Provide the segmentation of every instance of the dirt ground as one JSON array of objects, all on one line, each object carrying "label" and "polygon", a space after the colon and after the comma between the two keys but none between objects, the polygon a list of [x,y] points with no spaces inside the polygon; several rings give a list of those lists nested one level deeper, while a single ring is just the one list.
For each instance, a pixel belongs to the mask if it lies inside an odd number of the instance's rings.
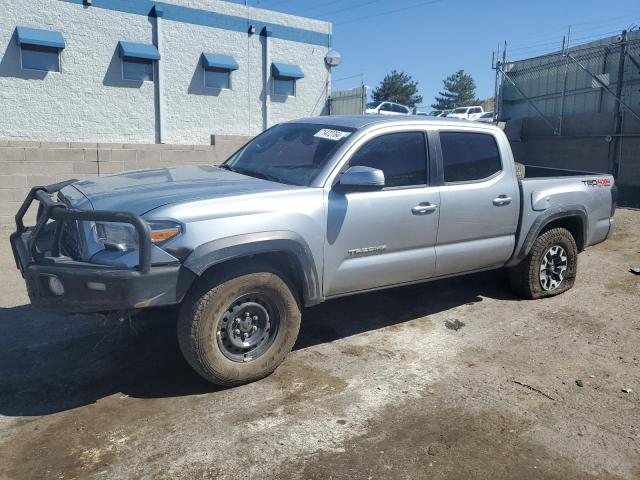
[{"label": "dirt ground", "polygon": [[504,272],[498,271],[330,301],[304,312],[303,327],[295,350],[273,376],[241,388],[221,389],[209,385],[192,372],[178,351],[173,315],[153,313],[133,321],[42,314],[31,309],[20,276],[14,268],[5,231],[0,241],[0,266],[5,274],[0,304],[0,479],[121,479],[125,478],[182,479],[582,479],[640,479],[640,277],[627,272],[630,266],[640,266],[640,210],[621,209],[616,213],[617,231],[611,240],[581,253],[576,288],[556,298],[523,302],[510,293]]}]

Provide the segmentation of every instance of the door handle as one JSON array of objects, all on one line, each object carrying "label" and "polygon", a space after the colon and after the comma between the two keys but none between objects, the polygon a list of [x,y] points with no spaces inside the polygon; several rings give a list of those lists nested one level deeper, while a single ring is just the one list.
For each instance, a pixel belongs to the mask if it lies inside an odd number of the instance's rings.
[{"label": "door handle", "polygon": [[430,202],[425,202],[411,208],[411,210],[414,215],[419,215],[424,214],[435,211],[437,209],[437,205],[429,203]]},{"label": "door handle", "polygon": [[497,206],[502,206],[510,204],[512,200],[512,198],[508,196],[504,195],[497,196],[499,197],[493,199],[493,204]]}]

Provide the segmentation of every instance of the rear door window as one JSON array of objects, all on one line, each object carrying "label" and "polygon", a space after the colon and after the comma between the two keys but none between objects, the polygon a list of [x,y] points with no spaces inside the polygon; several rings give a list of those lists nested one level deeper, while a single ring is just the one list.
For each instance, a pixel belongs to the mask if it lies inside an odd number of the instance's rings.
[{"label": "rear door window", "polygon": [[493,135],[480,133],[462,132],[440,132],[440,138],[443,161],[444,179],[445,183],[466,182],[478,181],[491,177],[502,170],[501,158],[497,144]]}]

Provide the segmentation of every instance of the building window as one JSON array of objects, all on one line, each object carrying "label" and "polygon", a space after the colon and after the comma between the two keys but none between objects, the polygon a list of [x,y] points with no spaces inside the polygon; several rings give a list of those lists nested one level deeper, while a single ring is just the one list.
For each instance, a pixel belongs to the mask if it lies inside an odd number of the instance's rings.
[{"label": "building window", "polygon": [[295,96],[296,90],[296,80],[304,78],[304,74],[299,66],[295,65],[278,63],[272,63],[273,89],[273,94],[276,96]]},{"label": "building window", "polygon": [[124,80],[141,82],[154,80],[154,72],[155,62],[160,60],[160,55],[157,49],[154,45],[132,43],[130,42],[119,42],[119,53],[122,60],[122,76]]},{"label": "building window", "polygon": [[22,45],[21,50],[22,68],[25,69],[45,71],[60,72],[60,52],[57,48],[47,47],[39,47],[28,45]]},{"label": "building window", "polygon": [[230,71],[228,70],[216,68],[211,68],[209,69],[205,69],[205,87],[209,88],[226,89],[230,89]]},{"label": "building window", "polygon": [[153,61],[144,59],[124,58],[122,61],[122,72],[124,80],[137,81],[141,82],[154,80],[154,66]]},{"label": "building window", "polygon": [[291,96],[295,96],[295,79],[282,79],[274,78],[274,95]]},{"label": "building window", "polygon": [[206,88],[223,89],[231,89],[231,72],[236,70],[240,67],[233,57],[227,55],[207,53],[202,53],[202,66],[204,70],[204,84]]},{"label": "building window", "polygon": [[65,48],[65,43],[61,33],[53,31],[35,29],[26,27],[16,27],[16,37],[20,48],[21,66],[24,69],[46,71],[60,72],[60,51]]}]

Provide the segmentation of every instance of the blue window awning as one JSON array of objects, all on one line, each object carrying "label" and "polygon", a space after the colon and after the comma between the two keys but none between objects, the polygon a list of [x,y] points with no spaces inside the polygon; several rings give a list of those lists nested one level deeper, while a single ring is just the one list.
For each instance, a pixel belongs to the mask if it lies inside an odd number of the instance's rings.
[{"label": "blue window awning", "polygon": [[121,41],[119,44],[119,53],[121,58],[131,58],[151,60],[160,60],[160,55],[155,45],[126,42]]},{"label": "blue window awning", "polygon": [[235,59],[231,56],[219,54],[204,53],[202,54],[203,60],[203,68],[214,68],[226,70],[237,70],[239,66]]},{"label": "blue window awning", "polygon": [[61,33],[56,31],[52,31],[23,27],[16,27],[17,40],[20,46],[25,45],[56,48],[59,49],[65,49],[65,42]]},{"label": "blue window awning", "polygon": [[298,65],[278,63],[272,63],[272,72],[273,76],[277,78],[292,79],[296,79],[303,78],[304,74]]}]

